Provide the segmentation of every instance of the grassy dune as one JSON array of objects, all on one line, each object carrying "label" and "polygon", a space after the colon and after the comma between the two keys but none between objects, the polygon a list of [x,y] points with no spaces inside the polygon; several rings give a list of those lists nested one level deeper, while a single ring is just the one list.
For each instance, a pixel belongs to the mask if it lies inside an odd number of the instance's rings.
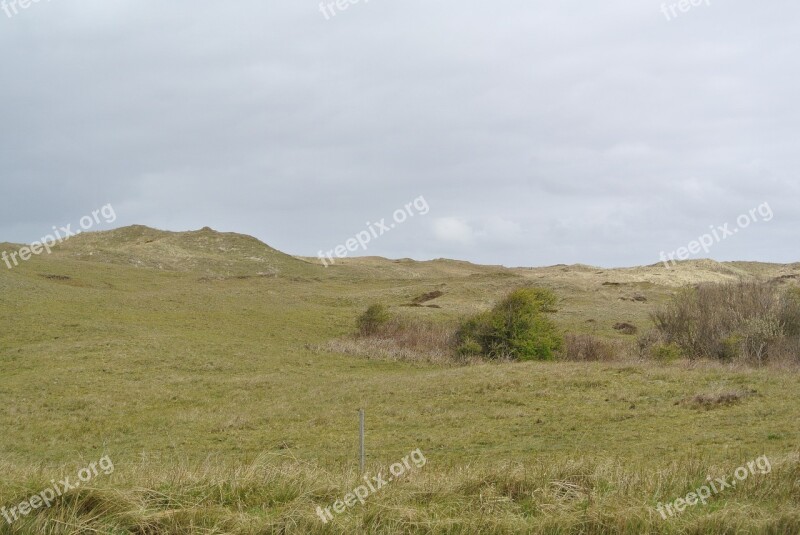
[{"label": "grassy dune", "polygon": [[[0,533],[254,533],[800,533],[800,488],[798,462],[799,375],[793,370],[756,369],[684,362],[665,365],[628,361],[603,364],[531,363],[454,366],[373,359],[318,349],[352,331],[355,316],[369,303],[382,300],[398,313],[447,322],[486,307],[512,288],[532,283],[553,289],[562,301],[553,319],[565,330],[629,340],[612,326],[624,321],[646,329],[650,311],[683,284],[751,278],[794,284],[800,265],[688,262],[668,271],[663,266],[610,270],[581,266],[510,269],[443,260],[428,262],[346,259],[327,269],[309,259],[292,258],[248,237],[213,232],[165,233],[140,226],[75,237],[50,254],[0,272],[0,358],[3,363],[0,418],[0,506],[9,507],[107,454],[116,469],[10,525],[0,518]],[[368,473],[375,474],[419,447],[428,463],[325,525],[315,514],[316,506],[329,506],[357,485],[357,408],[367,409]],[[653,508],[686,495],[709,475],[721,476],[764,454],[772,460],[773,470],[666,521]],[[400,306],[433,289],[444,292],[432,308]]]}]

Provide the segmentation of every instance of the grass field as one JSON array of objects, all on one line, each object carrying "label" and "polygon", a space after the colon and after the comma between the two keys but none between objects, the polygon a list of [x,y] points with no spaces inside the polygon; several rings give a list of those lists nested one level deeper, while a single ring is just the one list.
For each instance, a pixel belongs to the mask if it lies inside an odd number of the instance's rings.
[{"label": "grass field", "polygon": [[[320,350],[329,341],[352,333],[355,317],[370,303],[383,302],[397,312],[447,322],[487,307],[512,288],[531,283],[552,289],[561,301],[554,319],[563,330],[629,340],[612,326],[627,321],[646,331],[649,313],[682,285],[750,278],[793,282],[800,265],[688,262],[670,270],[660,266],[613,270],[581,266],[511,269],[444,260],[420,262],[368,258],[344,260],[327,269],[310,259],[292,258],[247,237],[205,230],[171,234],[137,226],[110,232],[82,235],[11,270],[0,264],[0,356],[2,363],[0,426],[0,505],[9,508],[107,454],[115,469],[10,524],[0,518],[0,533],[264,534],[269,533],[800,533],[800,376],[795,369],[737,367],[685,360],[666,365],[624,359],[608,363],[494,363],[458,366],[383,360]],[[357,409],[366,409],[368,473],[374,475],[418,448],[428,462],[326,524],[315,513],[317,506],[328,507],[359,484]],[[665,521],[654,507],[691,493],[707,476],[720,477],[765,454],[773,468]],[[439,289],[438,308],[402,307],[420,294]]]}]

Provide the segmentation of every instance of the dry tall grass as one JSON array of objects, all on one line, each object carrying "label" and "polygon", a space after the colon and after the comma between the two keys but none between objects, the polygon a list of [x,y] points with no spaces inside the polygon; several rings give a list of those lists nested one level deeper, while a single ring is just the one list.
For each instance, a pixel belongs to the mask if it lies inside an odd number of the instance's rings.
[{"label": "dry tall grass", "polygon": [[[213,461],[192,465],[185,463],[119,465],[109,480],[97,480],[97,486],[70,491],[48,509],[39,510],[11,525],[0,524],[1,534],[77,535],[86,534],[188,535],[345,534],[553,534],[557,533],[616,534],[691,534],[750,533],[782,535],[800,533],[797,481],[800,477],[800,458],[797,452],[782,458],[771,458],[772,473],[756,476],[712,498],[707,506],[688,507],[681,515],[665,520],[654,510],[658,502],[670,502],[703,484],[709,474],[719,477],[730,474],[737,466],[707,466],[700,459],[673,463],[656,472],[615,462],[584,459],[557,462],[501,463],[490,465],[436,466],[436,458],[428,458],[428,464],[391,483],[326,524],[315,514],[317,506],[328,507],[361,483],[361,476],[352,468],[333,473],[285,457],[265,456],[245,466]],[[49,471],[38,470],[14,478],[27,484],[2,491],[3,504],[19,501],[49,485]],[[369,476],[386,467],[369,466]],[[13,466],[4,466],[4,473],[17,471]]]},{"label": "dry tall grass", "polygon": [[631,344],[618,341],[607,340],[591,334],[567,334],[564,339],[564,345],[559,355],[560,360],[583,362],[607,362],[623,360],[629,357],[631,353]]},{"label": "dry tall grass", "polygon": [[463,364],[476,361],[459,357],[455,351],[455,336],[457,325],[453,323],[434,322],[413,318],[392,317],[366,334],[361,333],[329,341],[324,348],[330,351],[395,361],[400,360],[414,362],[424,362],[440,364]]}]

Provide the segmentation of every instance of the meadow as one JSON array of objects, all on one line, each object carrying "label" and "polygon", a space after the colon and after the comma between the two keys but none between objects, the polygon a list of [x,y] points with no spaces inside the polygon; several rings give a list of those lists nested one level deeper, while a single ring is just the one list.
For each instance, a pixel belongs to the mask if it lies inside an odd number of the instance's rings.
[{"label": "meadow", "polygon": [[[329,349],[353,333],[356,318],[370,303],[383,302],[397,314],[446,323],[486,308],[511,289],[532,284],[552,290],[560,301],[553,319],[561,330],[627,342],[634,339],[613,327],[624,322],[646,332],[652,310],[685,285],[748,279],[796,285],[800,265],[697,262],[623,269],[565,266],[513,269],[447,260],[424,261],[348,258],[326,268],[311,258],[293,258],[246,236],[211,231],[169,233],[138,226],[112,231],[81,235],[13,269],[0,269],[0,430],[0,505],[8,509],[106,455],[115,468],[10,524],[0,517],[0,533],[84,534],[457,533],[639,534],[800,533],[799,373],[787,366],[756,367],[696,360],[661,363],[627,357],[607,362],[487,362],[458,365],[384,358]],[[418,448],[428,462],[324,524],[315,508],[329,506],[359,484],[357,409],[367,411],[367,473],[373,476]],[[769,457],[773,469],[665,520],[655,506],[682,497],[711,477],[720,477],[761,456]],[[434,290],[443,294],[420,307],[406,306]]]}]

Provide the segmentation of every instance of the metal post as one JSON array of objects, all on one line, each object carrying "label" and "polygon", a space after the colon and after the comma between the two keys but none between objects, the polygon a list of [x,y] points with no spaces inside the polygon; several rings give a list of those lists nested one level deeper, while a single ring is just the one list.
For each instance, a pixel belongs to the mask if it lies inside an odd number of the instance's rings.
[{"label": "metal post", "polygon": [[359,424],[360,446],[360,470],[362,474],[365,472],[365,413],[364,409],[359,409]]}]

